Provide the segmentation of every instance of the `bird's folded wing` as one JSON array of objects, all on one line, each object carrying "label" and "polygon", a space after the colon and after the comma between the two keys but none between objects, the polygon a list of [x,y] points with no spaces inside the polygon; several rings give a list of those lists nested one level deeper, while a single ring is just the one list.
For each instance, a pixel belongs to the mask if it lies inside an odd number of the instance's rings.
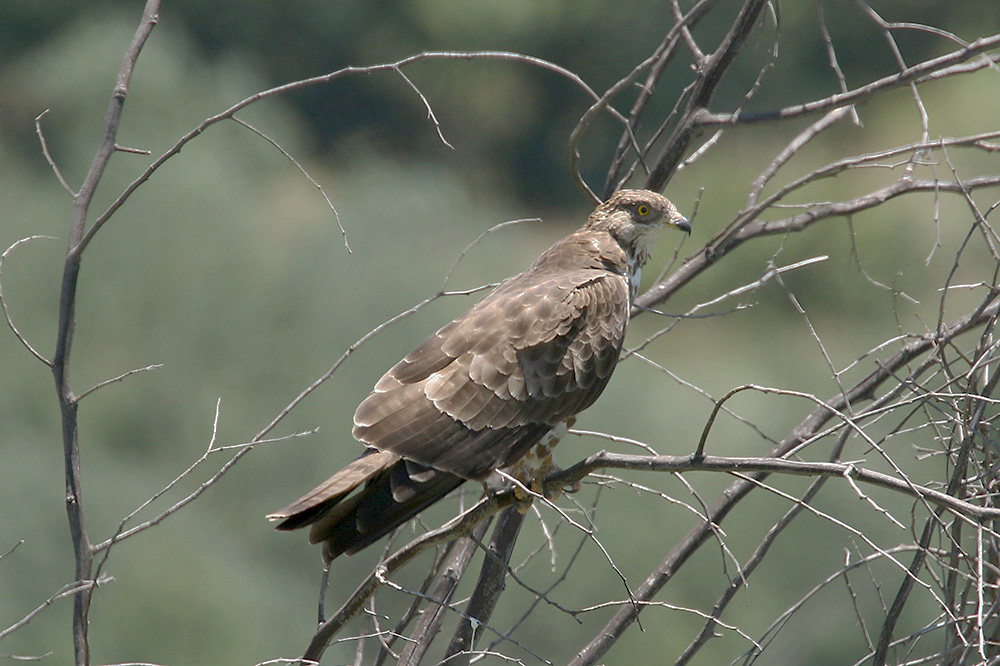
[{"label": "bird's folded wing", "polygon": [[385,375],[355,413],[354,436],[372,447],[467,478],[477,478],[523,454],[549,428],[590,405],[603,390],[617,361],[628,317],[629,288],[626,278],[604,270],[583,270],[549,276],[524,273],[504,283],[464,315],[436,332]]}]

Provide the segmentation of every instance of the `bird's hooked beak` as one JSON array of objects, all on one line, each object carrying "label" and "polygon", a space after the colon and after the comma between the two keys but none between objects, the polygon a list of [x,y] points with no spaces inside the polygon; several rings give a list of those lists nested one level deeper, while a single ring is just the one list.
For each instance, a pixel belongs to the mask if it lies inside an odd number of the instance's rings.
[{"label": "bird's hooked beak", "polygon": [[692,229],[690,221],[676,210],[669,216],[668,224],[690,235]]}]

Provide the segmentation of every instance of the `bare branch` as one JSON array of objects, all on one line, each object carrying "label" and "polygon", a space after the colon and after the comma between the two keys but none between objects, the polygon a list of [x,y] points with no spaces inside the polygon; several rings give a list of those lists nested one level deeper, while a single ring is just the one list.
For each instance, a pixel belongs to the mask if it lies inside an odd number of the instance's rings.
[{"label": "bare branch", "polygon": [[99,580],[76,581],[66,584],[58,591],[47,599],[21,619],[0,632],[0,640],[1,640],[26,625],[40,613],[56,602],[67,597],[71,597],[92,589],[113,579],[109,577],[105,577]]},{"label": "bare branch", "polygon": [[130,370],[113,378],[102,381],[89,389],[81,393],[77,398],[78,402],[88,395],[110,384],[120,382],[128,377],[138,373],[147,372],[163,368],[162,364],[154,364],[144,367]]},{"label": "bare branch", "polygon": [[[674,666],[682,666],[688,663],[693,657],[715,634],[716,628],[725,609],[763,560],[778,537],[791,522],[803,511],[805,506],[816,496],[829,477],[822,476],[814,480],[799,502],[794,503],[779,521],[773,525],[747,562],[741,566],[741,576],[726,588],[721,597],[717,600],[700,633],[688,646],[676,661]],[[754,649],[758,652],[763,650],[757,642],[750,639],[754,644]],[[843,439],[832,457],[838,457]]]},{"label": "bare branch", "polygon": [[[822,0],[817,5],[818,18],[822,37],[827,53],[830,66],[837,78],[841,92],[846,93],[849,89],[847,82],[838,60],[832,38],[829,33],[825,17],[824,4]],[[861,122],[858,114],[856,108],[850,106],[852,117],[854,124],[860,126]]]},{"label": "bare branch", "polygon": [[[622,177],[621,170],[624,165],[626,152],[632,147],[636,153],[636,161],[645,165],[643,161],[651,143],[641,151],[635,148],[635,137],[632,131],[638,124],[653,96],[654,88],[675,55],[678,35],[684,42],[691,54],[696,67],[702,67],[704,55],[695,42],[690,29],[696,26],[715,4],[715,0],[699,0],[685,15],[675,0],[670,3],[675,22],[658,49],[659,57],[654,60],[646,79],[640,87],[640,92],[629,114],[628,126],[620,139],[606,176],[603,194],[605,199],[624,185],[627,176]],[[675,117],[679,109],[676,104],[661,125],[661,130]],[[656,132],[652,140],[659,138],[660,132]],[[680,94],[678,104],[686,97]]]},{"label": "bare branch", "polygon": [[441,628],[444,617],[453,595],[472,560],[478,544],[491,523],[489,518],[480,522],[473,530],[470,536],[462,537],[456,541],[448,562],[441,574],[432,597],[437,602],[432,610],[428,610],[421,616],[420,621],[413,633],[410,641],[403,650],[398,661],[398,666],[417,666]]},{"label": "bare branch", "polygon": [[1000,509],[980,506],[957,498],[947,493],[911,483],[883,473],[863,468],[851,463],[815,462],[762,457],[678,456],[653,456],[618,454],[602,451],[547,478],[545,483],[555,488],[583,479],[593,471],[607,469],[626,469],[643,471],[672,472],[711,471],[733,473],[774,473],[815,477],[843,477],[902,493],[932,503],[975,522],[1000,519]]},{"label": "bare branch", "polygon": [[1000,186],[1000,175],[989,175],[969,179],[962,182],[948,181],[924,181],[900,179],[887,186],[847,201],[818,204],[799,214],[778,220],[766,221],[753,219],[744,221],[717,237],[701,251],[687,260],[682,267],[666,279],[655,285],[637,298],[633,310],[633,316],[664,301],[685,284],[743,243],[754,238],[802,231],[817,222],[832,217],[847,216],[873,208],[891,199],[908,193],[925,192],[947,192],[960,194],[977,189]]},{"label": "bare branch", "polygon": [[418,96],[425,107],[428,119],[432,121],[439,139],[445,146],[453,150],[454,148],[445,138],[440,124],[428,100],[419,88],[401,69],[397,68],[396,72]]},{"label": "bare branch", "polygon": [[[678,35],[692,25],[696,24],[711,4],[713,0],[701,0],[692,10],[677,20],[654,53],[634,68],[624,77],[611,86],[580,118],[570,135],[570,168],[575,181],[593,203],[600,203],[619,188],[612,184],[617,170],[621,166],[625,151],[630,147],[634,150],[639,161],[643,160],[643,153],[633,132],[633,126],[652,96],[655,84],[674,55]],[[624,128],[618,154],[609,173],[602,197],[598,197],[586,183],[579,169],[579,144],[584,132],[597,113],[609,108],[616,117],[623,121]],[[640,89],[640,93],[627,120],[609,107],[610,100],[630,85],[647,68],[650,72]]]},{"label": "bare branch", "polygon": [[0,555],[0,560],[2,560],[13,553],[16,549],[24,543],[23,539],[19,540],[7,551],[1,554]]},{"label": "bare branch", "polygon": [[472,652],[476,648],[477,628],[488,624],[504,587],[504,582],[516,539],[524,519],[525,513],[515,506],[506,509],[498,520],[485,556],[478,580],[467,608],[467,614],[460,622],[446,651],[445,661],[456,666],[465,666],[469,663]]},{"label": "bare branch", "polygon": [[[160,490],[147,499],[137,508],[124,517],[120,522],[117,531],[111,538],[93,545],[93,553],[105,552],[101,567],[108,556],[108,551],[114,544],[155,526],[193,501],[215,484],[243,457],[260,444],[284,441],[295,438],[315,434],[315,430],[295,433],[281,437],[266,439],[261,435],[254,438],[251,442],[226,446],[216,446],[220,409],[220,402],[217,402],[211,438],[207,449],[198,459]],[[175,487],[215,454],[235,450],[235,454],[210,477],[191,492],[154,517],[126,530],[125,525],[146,508]]]},{"label": "bare branch", "polygon": [[690,95],[687,107],[680,121],[671,134],[644,183],[646,188],[658,191],[662,189],[680,162],[692,141],[705,123],[701,120],[722,78],[745,43],[758,19],[760,13],[769,3],[765,0],[746,0],[742,6],[728,33],[716,51],[699,64],[698,77]]},{"label": "bare branch", "polygon": [[369,597],[395,573],[420,553],[435,546],[469,534],[476,524],[517,501],[512,489],[485,497],[472,507],[439,528],[425,533],[388,557],[371,572],[335,614],[319,626],[303,657],[304,661],[318,661],[332,639],[349,620],[362,610]]},{"label": "bare branch", "polygon": [[844,117],[848,112],[853,111],[853,107],[840,107],[829,112],[798,135],[782,150],[761,174],[755,180],[748,195],[745,209],[751,209],[759,203],[759,198],[765,185],[789,159],[802,149],[805,145],[826,129]]},{"label": "bare branch", "polygon": [[696,121],[699,126],[706,127],[775,121],[828,110],[844,106],[856,105],[882,92],[913,83],[920,84],[974,71],[995,65],[1000,59],[998,54],[985,55],[980,59],[971,63],[967,61],[987,51],[1000,47],[1000,34],[978,39],[957,50],[934,59],[927,60],[894,74],[876,80],[848,92],[835,94],[821,100],[794,105],[770,112],[756,113],[715,114],[707,112],[700,113]]},{"label": "bare branch", "polygon": [[[56,349],[51,364],[61,416],[66,490],[65,498],[75,561],[75,579],[78,583],[92,579],[94,553],[86,530],[82,502],[82,480],[77,413],[78,403],[70,382],[70,355],[75,327],[78,279],[89,208],[116,145],[116,139],[124,103],[138,57],[158,20],[159,0],[147,0],[136,32],[123,57],[104,123],[103,135],[96,154],[78,192],[74,197],[74,208],[68,236],[68,244],[59,303],[59,318],[56,339]],[[93,588],[87,588],[74,595],[73,628],[75,666],[86,666],[90,663],[88,629],[88,616]]]}]

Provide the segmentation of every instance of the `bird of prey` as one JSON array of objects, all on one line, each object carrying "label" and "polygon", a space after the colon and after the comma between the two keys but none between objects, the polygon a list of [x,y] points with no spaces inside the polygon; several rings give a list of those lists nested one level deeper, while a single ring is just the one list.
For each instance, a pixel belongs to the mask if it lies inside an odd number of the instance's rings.
[{"label": "bird of prey", "polygon": [[619,357],[641,273],[661,229],[671,226],[690,233],[690,224],[664,196],[647,190],[621,190],[596,208],[582,227],[549,247],[526,271],[507,279],[460,317],[438,330],[386,373],[356,410],[352,435],[367,447],[363,454],[306,495],[267,517],[282,521],[276,528],[288,531],[311,524],[310,543],[323,543],[324,560],[355,553],[396,528],[467,480],[484,480],[497,469],[507,469],[528,486],[553,468],[549,451],[577,414],[594,403],[607,384]]}]

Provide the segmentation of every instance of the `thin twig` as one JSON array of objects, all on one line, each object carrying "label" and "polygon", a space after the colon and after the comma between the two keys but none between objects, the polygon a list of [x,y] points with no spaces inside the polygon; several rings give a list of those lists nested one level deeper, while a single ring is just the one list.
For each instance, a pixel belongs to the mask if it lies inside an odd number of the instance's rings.
[{"label": "thin twig", "polygon": [[40,613],[56,602],[67,597],[72,597],[81,593],[91,590],[99,585],[114,580],[109,577],[105,577],[99,580],[74,581],[65,585],[58,591],[47,599],[21,619],[0,632],[0,641],[4,638],[26,625]]},{"label": "thin twig", "polygon": [[45,108],[35,119],[35,130],[39,140],[46,161],[54,173],[61,186],[71,197],[75,199],[77,195],[68,183],[51,154],[43,131],[41,125],[42,118],[51,111]]},{"label": "thin twig", "polygon": [[768,112],[748,113],[700,113],[696,123],[702,127],[722,126],[776,121],[824,111],[843,106],[855,105],[868,100],[876,95],[912,83],[919,84],[967,73],[995,65],[1000,59],[998,54],[983,55],[981,59],[971,63],[967,61],[1000,46],[1000,34],[978,39],[955,51],[917,64],[894,74],[883,77],[844,93],[838,93],[820,100],[797,104]]},{"label": "thin twig", "polygon": [[437,118],[429,101],[417,85],[400,69],[396,68],[396,72],[418,96],[426,109],[428,118],[433,124],[439,139],[441,143],[450,149],[454,150],[454,146],[448,142],[444,136],[440,123]]},{"label": "thin twig", "polygon": [[252,132],[265,140],[287,158],[313,186],[317,188],[327,205],[333,213],[339,230],[341,233],[347,253],[352,253],[348,240],[347,233],[342,223],[339,213],[331,200],[322,185],[318,183],[296,158],[288,152],[275,140],[260,130],[239,118],[233,116],[232,120],[248,129]]},{"label": "thin twig", "polygon": [[83,392],[77,398],[78,402],[88,395],[110,384],[120,382],[128,377],[139,373],[152,371],[162,368],[163,364],[153,364],[142,368],[132,369],[113,378],[102,381]]},{"label": "thin twig", "polygon": [[55,237],[42,235],[35,235],[18,240],[4,251],[0,256],[0,302],[8,328],[10,328],[14,335],[31,354],[47,366],[51,367],[52,363],[32,346],[18,329],[12,320],[4,294],[2,272],[4,262],[12,251],[21,244],[30,241],[38,239],[43,239],[56,240]]}]

